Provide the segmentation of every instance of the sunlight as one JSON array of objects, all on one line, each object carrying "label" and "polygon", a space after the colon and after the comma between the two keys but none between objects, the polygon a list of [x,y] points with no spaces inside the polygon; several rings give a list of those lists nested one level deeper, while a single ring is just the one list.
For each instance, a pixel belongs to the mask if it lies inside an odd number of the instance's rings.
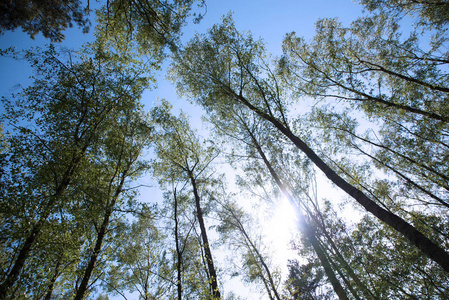
[{"label": "sunlight", "polygon": [[291,250],[290,243],[291,239],[297,234],[297,217],[296,208],[291,205],[288,200],[283,197],[277,201],[278,202],[272,217],[263,222],[263,226],[264,232],[272,244],[274,252],[276,253],[273,257],[275,263],[280,265],[282,268],[286,267],[287,260],[292,258],[296,255],[295,251]]}]

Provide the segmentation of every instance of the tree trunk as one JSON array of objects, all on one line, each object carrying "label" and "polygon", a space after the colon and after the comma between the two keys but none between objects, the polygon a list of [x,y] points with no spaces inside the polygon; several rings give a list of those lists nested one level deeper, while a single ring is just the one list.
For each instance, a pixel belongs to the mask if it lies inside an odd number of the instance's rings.
[{"label": "tree trunk", "polygon": [[108,227],[110,222],[110,218],[112,214],[117,200],[119,196],[122,191],[126,176],[127,176],[127,171],[124,171],[121,176],[120,182],[113,195],[111,201],[107,207],[103,220],[102,224],[98,233],[96,243],[93,251],[90,257],[89,262],[84,273],[81,283],[76,292],[74,300],[83,300],[87,291],[89,281],[95,267],[96,262],[101,251],[103,241]]},{"label": "tree trunk", "polygon": [[346,292],[342,286],[337,278],[333,269],[324,251],[321,247],[315,235],[315,234],[305,220],[305,216],[302,214],[300,209],[298,209],[299,214],[298,217],[298,226],[301,232],[302,232],[312,245],[313,248],[318,257],[333,288],[340,300],[349,300]]},{"label": "tree trunk", "polygon": [[360,281],[359,277],[355,274],[353,270],[341,253],[337,246],[328,232],[325,226],[324,221],[320,213],[317,209],[317,207],[314,208],[319,215],[320,221],[317,220],[316,223],[321,227],[321,231],[324,235],[326,239],[331,247],[335,252],[337,256],[337,261],[343,265],[343,267],[356,284],[357,288],[362,290],[363,294],[366,299],[378,299],[366,286],[365,284]]},{"label": "tree trunk", "polygon": [[414,227],[398,216],[384,209],[370,199],[360,190],[350,184],[329,167],[307,144],[294,134],[284,125],[275,118],[262,111],[250,103],[247,99],[240,95],[229,89],[228,93],[238,101],[249,108],[262,118],[274,125],[280,131],[300,150],[337,186],[353,198],[369,212],[399,232],[414,245],[418,248],[431,259],[441,266],[445,271],[449,272],[449,254],[442,248],[433,242]]},{"label": "tree trunk", "polygon": [[216,299],[220,299],[221,297],[220,292],[218,287],[216,271],[214,265],[209,244],[205,226],[201,207],[200,202],[200,198],[198,193],[196,181],[192,173],[189,173],[189,177],[191,182],[194,194],[196,207],[197,217],[200,226],[201,234],[202,241],[203,241],[207,267],[209,272],[210,278],[210,284],[212,292],[212,296]]},{"label": "tree trunk", "polygon": [[96,262],[101,251],[103,239],[104,239],[110,221],[110,217],[112,213],[112,207],[108,208],[103,220],[102,224],[98,233],[96,243],[93,251],[90,257],[90,259],[83,276],[81,283],[76,292],[74,300],[83,300],[87,291],[89,281],[95,267]]},{"label": "tree trunk", "polygon": [[176,188],[174,191],[174,209],[175,231],[175,240],[176,246],[177,262],[176,266],[177,272],[177,284],[176,282],[177,290],[177,294],[178,300],[182,300],[182,275],[181,271],[182,267],[182,254],[181,250],[179,246],[178,225],[178,211],[177,213],[178,205],[177,201]]},{"label": "tree trunk", "polygon": [[60,268],[63,255],[61,254],[58,258],[55,268],[55,270],[47,289],[46,296],[45,294],[44,300],[51,300],[51,298],[55,283],[59,275],[59,270]]}]

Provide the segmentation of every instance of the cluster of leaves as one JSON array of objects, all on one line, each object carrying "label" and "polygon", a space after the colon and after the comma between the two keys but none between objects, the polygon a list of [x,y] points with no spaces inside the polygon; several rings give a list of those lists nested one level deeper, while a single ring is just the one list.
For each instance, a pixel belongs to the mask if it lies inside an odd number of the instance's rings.
[{"label": "cluster of leaves", "polygon": [[9,30],[14,30],[20,27],[33,38],[37,33],[42,33],[44,37],[49,39],[54,42],[61,42],[64,38],[63,31],[68,27],[72,27],[74,21],[86,34],[89,30],[90,22],[87,17],[89,14],[89,6],[83,8],[81,0],[9,0],[0,2],[0,35]]}]

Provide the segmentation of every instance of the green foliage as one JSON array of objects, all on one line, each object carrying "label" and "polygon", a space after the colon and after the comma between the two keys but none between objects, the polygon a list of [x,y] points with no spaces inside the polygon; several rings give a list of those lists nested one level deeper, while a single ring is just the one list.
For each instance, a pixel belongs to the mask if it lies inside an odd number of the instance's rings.
[{"label": "green foliage", "polygon": [[[307,42],[292,33],[287,36],[284,42],[285,57],[280,62],[280,72],[284,73],[285,79],[298,96],[305,95],[338,103],[344,113],[335,109],[336,105],[318,107],[311,117],[312,125],[324,129],[325,133],[321,137],[341,153],[345,149],[354,149],[368,157],[376,167],[397,178],[397,184],[401,194],[410,200],[416,198],[419,202],[448,207],[447,198],[447,141],[448,119],[447,92],[448,75],[442,66],[446,61],[447,53],[444,46],[448,39],[444,35],[436,39],[432,39],[428,47],[424,44],[425,36],[417,29],[410,32],[405,37],[396,18],[391,15],[382,14],[358,19],[346,28],[332,18],[318,21],[316,35],[312,41]],[[365,114],[378,130],[369,129],[364,134],[360,133],[356,119]],[[401,1],[404,6],[419,5],[413,2]],[[384,3],[372,1],[374,5],[384,8]],[[348,118],[349,114],[357,117]]]},{"label": "green foliage", "polygon": [[9,30],[14,30],[20,27],[32,38],[38,33],[42,33],[44,37],[48,38],[53,42],[61,42],[65,37],[62,32],[68,27],[72,27],[75,22],[83,31],[83,33],[88,33],[90,22],[87,17],[90,11],[89,6],[83,8],[81,0],[15,0],[13,1],[2,1],[0,4],[0,35]]},{"label": "green foliage", "polygon": [[[370,286],[377,298],[391,298],[414,297],[420,299],[424,298],[443,299],[447,298],[448,284],[446,274],[440,270],[426,258],[421,256],[417,251],[409,246],[404,240],[382,224],[378,224],[373,220],[367,217],[357,225],[357,229],[351,234],[353,239],[351,253],[357,253],[357,257],[350,258],[350,254],[348,253],[348,261],[352,264],[353,268],[361,274],[367,273],[361,280],[366,280],[366,284]],[[425,220],[426,226],[436,226],[442,228],[447,228],[443,221],[437,217],[425,215],[416,212],[416,216],[421,220]],[[389,282],[388,286],[379,282]],[[423,224],[419,225],[414,223],[422,228]]]},{"label": "green foliage", "polygon": [[[186,24],[186,20],[191,14],[192,7],[194,3],[198,3],[199,8],[204,5],[203,0],[177,0],[147,1],[116,0],[108,1],[97,13],[99,25],[97,27],[97,39],[104,41],[106,40],[112,42],[118,53],[126,49],[134,48],[136,53],[148,55],[159,62],[165,55],[164,51],[167,47],[174,52],[179,45],[179,41],[182,26]],[[201,15],[198,16],[196,12],[193,15],[197,20],[201,19]]]},{"label": "green foliage", "polygon": [[[143,140],[136,141],[136,134],[129,130],[137,119],[129,117],[140,110],[139,97],[148,84],[148,78],[141,77],[142,69],[137,63],[103,52],[94,46],[79,54],[67,53],[69,60],[65,63],[56,49],[51,47],[44,51],[28,52],[24,54],[36,71],[33,84],[11,100],[3,99],[6,110],[2,117],[8,130],[5,141],[7,148],[4,159],[6,167],[2,176],[1,202],[2,220],[1,230],[3,250],[2,256],[8,257],[2,264],[2,283],[7,278],[12,278],[12,291],[19,293],[35,293],[49,284],[55,269],[55,262],[59,261],[67,274],[77,269],[76,265],[81,259],[84,250],[91,246],[87,243],[96,228],[88,225],[93,219],[94,225],[113,197],[112,193],[123,183],[117,182],[118,176],[124,172],[122,168],[126,165],[127,177],[137,176],[144,166],[137,164],[134,169],[129,169],[130,164],[134,164],[142,149]],[[10,273],[17,264],[19,258],[26,262],[17,283]],[[32,245],[31,252],[22,250],[28,244]],[[36,271],[43,268],[45,272]]]},{"label": "green foliage", "polygon": [[[155,138],[154,146],[155,158],[152,163],[153,174],[158,179],[160,186],[168,192],[165,198],[169,209],[173,209],[171,216],[171,226],[175,226],[173,232],[175,236],[175,251],[173,255],[177,264],[178,282],[178,288],[192,295],[204,295],[201,297],[220,297],[217,281],[217,276],[213,260],[205,223],[205,219],[214,205],[214,184],[217,180],[212,175],[214,170],[212,166],[213,161],[219,154],[218,149],[199,138],[195,131],[191,129],[186,116],[182,112],[178,118],[170,113],[171,105],[163,100],[160,105],[152,109],[151,116],[155,126]],[[193,231],[197,236],[197,240],[192,245]],[[199,229],[195,228],[198,223]],[[193,250],[197,252],[190,253]]]},{"label": "green foliage", "polygon": [[294,260],[288,262],[288,271],[289,269],[288,279],[286,283],[287,296],[292,299],[296,300],[305,299],[311,300],[326,299],[330,299],[329,291],[328,293],[320,292],[320,286],[324,284],[323,279],[324,273],[319,269],[314,268],[313,263],[303,264],[305,265],[300,265],[298,261]]},{"label": "green foliage", "polygon": [[[293,142],[340,188],[345,179],[353,192],[343,189],[357,200],[356,194],[366,194],[371,204],[363,206],[399,231],[397,221],[391,222],[386,216],[393,212],[411,222],[410,216],[415,214],[409,205],[422,204],[422,212],[433,213],[442,221],[447,205],[447,103],[447,73],[442,66],[447,62],[446,37],[437,31],[427,48],[422,42],[423,36],[419,29],[413,30],[404,37],[400,29],[399,19],[383,14],[359,19],[346,29],[334,19],[320,20],[317,24],[317,34],[312,41],[306,42],[292,34],[287,35],[284,44],[285,56],[279,60],[277,72],[272,72],[262,43],[236,30],[230,17],[225,17],[221,24],[213,26],[206,35],[197,35],[175,57],[172,73],[179,90],[204,107],[218,134],[238,141],[246,159],[257,157],[250,135],[250,131],[260,134],[263,146],[268,148],[269,159],[289,187],[301,198],[307,194],[309,186],[297,183],[312,169],[284,145],[271,126],[275,127]],[[319,256],[321,265],[328,259],[330,264],[325,270],[328,277],[332,268],[337,280],[342,280],[353,296],[358,298],[356,287],[362,291],[365,297],[372,297],[369,286],[360,282],[337,248],[330,246],[329,232],[325,241],[315,241],[314,250],[326,250]],[[408,228],[426,235],[430,244],[434,241],[444,257],[447,247],[441,238],[445,236],[433,226],[411,226],[400,220]],[[301,98],[312,97],[314,108],[307,118],[288,121],[288,112]],[[244,171],[251,175],[251,187],[259,183],[267,196],[266,177],[258,162],[251,162]],[[307,139],[317,152],[303,146],[291,128],[306,133]],[[314,221],[312,205],[301,199],[310,218]],[[322,165],[333,167],[340,174],[338,180],[332,180],[332,171]],[[364,133],[359,124],[375,125]],[[411,242],[415,243],[416,239],[401,229]],[[424,218],[418,217],[424,225]]]},{"label": "green foliage", "polygon": [[127,226],[124,235],[124,239],[116,249],[114,256],[115,265],[112,265],[105,283],[107,290],[115,294],[123,294],[125,291],[134,292],[138,291],[139,299],[157,299],[166,298],[172,289],[172,283],[170,263],[165,246],[167,241],[165,236],[158,230],[154,223],[154,219],[147,216],[140,216],[137,221]]},{"label": "green foliage", "polygon": [[[345,27],[335,19],[318,20],[314,39],[307,41],[290,32],[284,40],[284,56],[273,63],[266,53],[263,42],[237,30],[229,15],[205,34],[197,34],[183,49],[180,45],[181,28],[192,14],[194,4],[205,4],[194,0],[152,1],[113,0],[107,3],[98,13],[97,41],[75,52],[54,48],[29,50],[23,55],[34,67],[33,85],[5,100],[0,137],[0,299],[7,290],[9,299],[94,297],[108,299],[101,291],[124,297],[130,292],[142,299],[207,299],[220,297],[216,271],[212,259],[205,223],[220,234],[220,246],[227,246],[239,263],[238,273],[246,282],[260,284],[270,299],[331,299],[332,287],[340,299],[448,299],[447,272],[421,252],[394,229],[365,214],[351,224],[342,219],[335,200],[318,200],[314,164],[340,187],[343,181],[354,188],[350,195],[363,192],[374,210],[392,213],[413,225],[406,229],[415,230],[443,249],[449,249],[448,218],[448,100],[447,3],[439,2],[361,0],[372,13]],[[304,264],[291,260],[283,294],[278,291],[282,276],[270,262],[276,253],[270,253],[253,217],[231,200],[246,201],[249,196],[275,204],[281,193],[297,208],[301,238],[293,242]],[[204,107],[214,128],[214,142],[202,139],[190,126],[187,115],[173,116],[170,103],[164,100],[147,115],[138,100],[153,80],[148,74],[161,65],[168,48],[174,53],[171,74],[180,91]],[[63,39],[62,31],[72,20],[82,27],[88,25],[77,2],[64,2],[60,19],[48,11],[49,28],[32,22],[4,21],[7,30],[21,26],[31,35],[41,32],[52,40]],[[132,183],[149,169],[164,191],[162,209],[140,203]],[[222,148],[229,150],[228,160],[238,171],[239,196],[228,193],[223,176],[216,176],[214,162]],[[415,27],[404,30],[404,15],[412,16]],[[140,159],[150,145],[153,156],[151,162]],[[37,9],[22,15],[30,20],[40,13]],[[139,60],[144,54],[150,58],[146,66]],[[300,117],[290,113],[300,110]]]},{"label": "green foliage", "polygon": [[378,12],[401,19],[406,15],[408,15],[415,18],[416,25],[445,30],[445,25],[447,25],[449,21],[448,17],[449,5],[446,1],[423,1],[401,0],[388,1],[382,0],[361,0],[360,2],[365,6],[367,10],[374,12]]},{"label": "green foliage", "polygon": [[236,253],[240,253],[239,261],[234,263],[237,265],[229,270],[241,276],[245,282],[259,285],[264,294],[266,293],[270,298],[275,297],[278,299],[278,290],[280,282],[280,272],[271,262],[268,248],[263,239],[261,229],[256,219],[246,212],[234,202],[228,198],[232,199],[230,195],[222,195],[223,200],[221,201],[218,216],[220,220],[217,230],[220,234],[222,243],[228,247],[234,254],[232,258],[237,260]]},{"label": "green foliage", "polygon": [[155,176],[159,179],[161,185],[169,184],[172,182],[180,182],[189,181],[192,174],[194,178],[203,177],[201,184],[207,184],[208,170],[209,166],[213,160],[218,156],[219,152],[213,145],[207,145],[207,141],[201,141],[200,139],[190,127],[186,115],[182,114],[177,118],[170,113],[171,105],[164,100],[161,105],[154,108],[151,112],[152,120],[158,125],[155,137],[155,151],[157,158],[153,163],[153,168]]}]

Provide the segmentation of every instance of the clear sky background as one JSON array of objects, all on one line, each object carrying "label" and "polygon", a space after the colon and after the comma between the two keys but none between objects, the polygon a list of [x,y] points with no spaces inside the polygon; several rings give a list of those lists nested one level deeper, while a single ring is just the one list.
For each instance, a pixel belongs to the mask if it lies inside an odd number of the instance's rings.
[{"label": "clear sky background", "polygon": [[[282,55],[281,45],[285,34],[294,31],[300,36],[310,39],[314,36],[314,23],[321,18],[337,18],[346,25],[362,14],[362,7],[350,0],[206,0],[207,13],[199,25],[191,23],[183,30],[184,34],[182,39],[185,43],[192,37],[195,32],[205,33],[212,25],[221,22],[221,17],[232,11],[237,29],[251,32],[255,38],[261,38],[266,42],[268,52],[275,56]],[[25,87],[31,83],[29,77],[33,72],[26,61],[19,61],[6,57],[0,57],[0,97],[10,97],[11,93],[20,92],[20,86]],[[202,127],[200,122],[201,110],[188,103],[185,99],[178,99],[173,85],[164,78],[164,69],[158,77],[158,88],[144,93],[143,103],[149,108],[159,98],[164,98],[171,101],[175,108],[181,108],[189,114],[193,122],[192,126],[199,129]],[[39,46],[43,47],[50,42],[39,35],[33,39],[19,30],[12,32],[8,32],[0,37],[0,50],[13,46],[18,50]],[[66,38],[60,46],[76,49],[86,42],[93,41],[93,27],[89,34],[83,34],[79,28],[71,28],[65,32]],[[237,293],[245,296],[249,299],[260,299],[256,296],[249,296],[248,292],[238,292]],[[91,6],[98,6],[98,4],[91,0]],[[91,14],[91,20],[94,20],[95,15]],[[169,61],[163,65],[168,66]]]}]

